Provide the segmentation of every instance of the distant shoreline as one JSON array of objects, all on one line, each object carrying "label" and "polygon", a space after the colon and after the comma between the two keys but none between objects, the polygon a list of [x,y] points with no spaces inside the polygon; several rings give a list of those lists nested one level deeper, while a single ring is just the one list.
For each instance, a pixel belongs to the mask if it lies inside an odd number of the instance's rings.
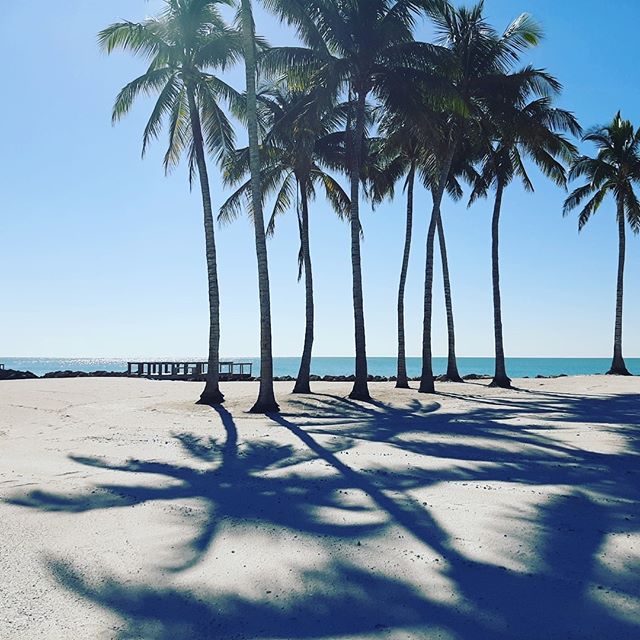
[{"label": "distant shoreline", "polygon": [[[126,373],[127,359],[79,358],[0,358],[7,370],[29,371],[39,377],[58,372],[76,372],[76,377],[92,374],[119,376]],[[611,358],[507,358],[507,370],[511,378],[533,378],[537,376],[548,377],[604,374],[610,368]],[[353,357],[313,357],[311,370],[314,380],[325,379],[349,380],[353,373],[354,361]],[[462,357],[457,360],[461,376],[471,375],[486,376],[493,374],[494,358]],[[392,379],[396,372],[396,359],[392,357],[369,357],[369,372],[373,380]],[[274,377],[283,380],[296,379],[300,359],[295,357],[274,357]],[[421,358],[411,356],[407,361],[408,375],[414,379],[421,374]],[[446,357],[434,358],[434,373],[439,376],[446,371]],[[640,358],[625,358],[630,372],[640,376]],[[259,358],[240,358],[253,363],[255,373],[259,372]],[[58,377],[70,377],[70,374],[57,373]]]}]

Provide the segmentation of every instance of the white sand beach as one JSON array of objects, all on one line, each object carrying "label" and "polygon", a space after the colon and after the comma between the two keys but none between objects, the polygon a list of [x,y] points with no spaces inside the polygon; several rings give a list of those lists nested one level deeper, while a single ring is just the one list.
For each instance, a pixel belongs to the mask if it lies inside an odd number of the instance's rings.
[{"label": "white sand beach", "polygon": [[350,384],[315,383],[316,396],[288,396],[292,383],[276,383],[282,414],[271,417],[247,414],[256,393],[255,383],[224,384],[227,401],[222,410],[195,405],[201,384],[100,378],[2,382],[0,392],[0,639],[139,639],[440,638],[445,639],[640,638],[640,379],[593,376],[545,380],[516,380],[519,390],[496,390],[479,383],[439,384],[437,397],[393,389],[393,383],[371,384],[375,406],[345,400]]}]

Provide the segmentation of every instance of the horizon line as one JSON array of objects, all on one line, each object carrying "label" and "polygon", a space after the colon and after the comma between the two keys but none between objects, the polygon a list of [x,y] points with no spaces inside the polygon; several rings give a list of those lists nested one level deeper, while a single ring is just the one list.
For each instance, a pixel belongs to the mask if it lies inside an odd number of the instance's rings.
[{"label": "horizon line", "polygon": [[[0,358],[19,360],[38,359],[47,360],[109,360],[150,361],[154,360],[161,361],[169,361],[177,359],[186,360],[198,360],[207,361],[207,356],[98,356],[94,355],[90,356],[61,356],[45,355],[29,356],[1,355]],[[612,355],[568,356],[564,355],[560,356],[532,356],[513,355],[504,357],[511,359],[610,359]],[[220,357],[220,360],[245,358],[246,359],[260,359],[260,355],[237,355]],[[324,358],[328,359],[343,358],[354,359],[355,355],[315,355],[311,358]],[[458,355],[455,359],[495,359],[495,355],[475,356]],[[367,359],[382,358],[397,359],[397,355],[367,355]],[[272,358],[294,358],[299,359],[301,355],[273,355]],[[625,359],[640,359],[640,355],[624,355]],[[447,359],[448,355],[434,355],[432,358]],[[421,359],[421,355],[407,355],[406,358]]]}]

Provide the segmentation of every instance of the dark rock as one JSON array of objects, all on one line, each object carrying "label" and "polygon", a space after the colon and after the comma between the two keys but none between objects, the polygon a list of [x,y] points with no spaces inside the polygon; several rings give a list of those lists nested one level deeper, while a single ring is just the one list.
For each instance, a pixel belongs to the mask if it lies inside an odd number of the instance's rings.
[{"label": "dark rock", "polygon": [[472,374],[467,374],[461,377],[465,380],[480,380],[491,379],[491,375],[480,374],[470,373]]},{"label": "dark rock", "polygon": [[89,373],[81,371],[74,371],[67,370],[63,371],[55,371],[46,373],[41,377],[46,378],[66,378],[85,377],[89,377]]},{"label": "dark rock", "polygon": [[9,369],[0,369],[0,380],[8,380],[31,379],[38,378],[37,375],[29,371],[24,371]]},{"label": "dark rock", "polygon": [[100,370],[92,372],[88,373],[92,377],[127,377],[127,373],[119,371],[105,371]]},{"label": "dark rock", "polygon": [[68,378],[91,377],[126,377],[128,373],[119,371],[103,371],[101,370],[88,372],[84,371],[74,371],[66,370],[64,371],[58,371],[48,372],[43,375],[42,378]]}]

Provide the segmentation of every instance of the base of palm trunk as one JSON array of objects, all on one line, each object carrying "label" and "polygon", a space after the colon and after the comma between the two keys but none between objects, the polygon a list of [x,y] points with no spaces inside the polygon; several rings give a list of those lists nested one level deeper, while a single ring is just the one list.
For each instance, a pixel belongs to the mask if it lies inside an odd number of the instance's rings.
[{"label": "base of palm trunk", "polygon": [[611,368],[607,371],[607,375],[613,375],[632,376],[633,374],[628,371],[624,362],[620,363],[616,363],[612,364]]},{"label": "base of palm trunk", "polygon": [[433,379],[429,380],[421,380],[420,385],[418,391],[420,393],[435,393],[435,385]]},{"label": "base of palm trunk", "polygon": [[396,381],[395,388],[405,389],[409,389],[410,388],[408,380],[408,378],[404,377],[406,378],[398,378]]},{"label": "base of palm trunk", "polygon": [[263,414],[278,413],[280,410],[279,406],[276,401],[265,402],[258,400],[254,405],[249,411],[249,413],[256,413]]},{"label": "base of palm trunk", "polygon": [[366,402],[370,402],[372,400],[368,390],[368,386],[366,382],[356,380],[353,387],[351,392],[348,397],[353,400],[357,400]]},{"label": "base of palm trunk", "polygon": [[257,400],[253,406],[249,411],[251,413],[267,414],[274,413],[278,413],[280,409],[275,397],[272,379],[268,384],[261,379]]},{"label": "base of palm trunk", "polygon": [[295,385],[292,391],[293,394],[311,394],[310,386],[309,381],[296,381]]},{"label": "base of palm trunk", "polygon": [[446,373],[445,375],[438,379],[443,382],[457,382],[461,383],[465,382],[463,378],[457,373],[453,374],[449,373]]},{"label": "base of palm trunk", "polygon": [[495,376],[489,385],[489,387],[505,388],[508,389],[512,388],[511,379],[505,375],[503,376]]},{"label": "base of palm trunk", "polygon": [[206,385],[205,388],[196,404],[210,405],[209,406],[221,404],[224,402],[224,396],[221,392],[218,387],[209,388],[208,389]]},{"label": "base of palm trunk", "polygon": [[457,364],[455,356],[448,358],[447,368],[443,380],[451,382],[464,382],[458,371]]}]

